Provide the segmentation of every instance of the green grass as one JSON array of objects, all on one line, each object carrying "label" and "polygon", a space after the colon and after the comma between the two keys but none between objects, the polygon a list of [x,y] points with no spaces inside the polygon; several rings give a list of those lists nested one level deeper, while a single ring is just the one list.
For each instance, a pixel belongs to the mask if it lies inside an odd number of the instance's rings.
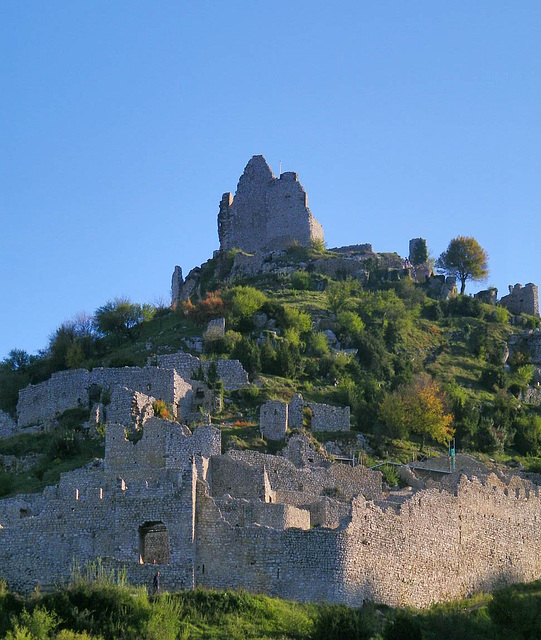
[{"label": "green grass", "polygon": [[303,604],[240,591],[217,591],[202,589],[149,596],[145,588],[116,583],[105,575],[95,580],[77,577],[69,588],[44,595],[37,593],[25,598],[11,594],[0,581],[0,636],[4,638],[58,639],[115,640],[249,639],[346,640],[515,640],[523,639],[536,640],[541,637],[541,581],[515,585],[496,591],[493,595],[481,593],[470,598],[436,605],[428,609],[418,610],[410,608],[398,609],[371,603],[360,608],[349,608],[343,605]]}]

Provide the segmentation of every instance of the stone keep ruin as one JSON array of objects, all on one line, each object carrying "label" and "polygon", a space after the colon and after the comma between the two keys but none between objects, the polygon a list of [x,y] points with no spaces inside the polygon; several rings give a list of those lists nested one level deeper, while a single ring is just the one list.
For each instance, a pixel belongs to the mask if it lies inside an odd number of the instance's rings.
[{"label": "stone keep ruin", "polygon": [[[218,226],[220,249],[214,255],[218,272],[225,283],[234,282],[236,278],[243,278],[266,274],[287,275],[299,269],[299,265],[287,265],[286,250],[296,245],[305,247],[324,240],[323,227],[313,216],[307,204],[307,195],[295,172],[285,172],[276,177],[262,155],[256,155],[251,158],[239,180],[235,196],[228,192],[223,195],[219,205]],[[309,259],[303,266],[312,273],[342,279],[348,277],[359,280],[363,285],[373,278],[394,281],[406,276],[424,285],[429,296],[444,301],[457,295],[456,278],[452,276],[434,275],[425,238],[412,238],[409,243],[408,257],[404,259],[396,253],[375,253],[368,242],[329,249],[332,254]],[[538,287],[531,282],[523,287],[519,284],[509,287],[511,292],[498,302],[516,316],[522,313],[539,316]],[[201,294],[200,283],[203,267],[192,268],[185,280],[180,266],[175,267],[172,277],[171,289],[173,305]],[[497,301],[497,289],[492,288],[475,295],[482,301],[494,305]],[[238,250],[232,257],[233,261],[226,274],[222,271],[228,252]]]},{"label": "stone keep ruin", "polygon": [[246,166],[238,184],[236,194],[226,193],[222,196],[218,218],[218,231],[221,251],[236,249],[249,253],[285,249],[296,243],[302,246],[308,246],[314,241],[324,241],[323,228],[312,215],[308,206],[306,193],[295,172],[284,172],[277,179],[263,156],[259,155],[252,157]]},{"label": "stone keep ruin", "polygon": [[148,585],[159,568],[165,589],[218,588],[240,588],[301,601],[345,603],[356,606],[370,600],[395,605],[427,606],[436,601],[452,599],[512,582],[533,580],[541,577],[541,499],[539,487],[517,477],[505,480],[491,473],[481,479],[453,476],[446,484],[427,483],[424,489],[384,492],[380,472],[333,463],[303,435],[292,436],[279,456],[247,451],[221,452],[221,431],[213,426],[200,426],[194,432],[179,423],[151,417],[144,425],[142,438],[135,442],[127,439],[124,424],[107,424],[105,459],[62,475],[59,484],[42,492],[0,500],[0,547],[2,551],[1,575],[12,589],[28,592],[39,584],[46,588],[69,580],[74,561],[81,565],[99,558],[109,568],[125,567],[131,581]]}]

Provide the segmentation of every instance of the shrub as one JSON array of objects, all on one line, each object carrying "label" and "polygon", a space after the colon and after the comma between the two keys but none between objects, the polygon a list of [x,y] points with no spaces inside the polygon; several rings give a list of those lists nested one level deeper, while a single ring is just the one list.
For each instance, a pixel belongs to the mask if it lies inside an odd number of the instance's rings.
[{"label": "shrub", "polygon": [[541,455],[541,417],[536,414],[517,419],[514,424],[516,431],[514,439],[514,445],[517,451],[523,455],[528,455],[537,456]]},{"label": "shrub", "polygon": [[309,345],[311,350],[315,355],[320,357],[329,354],[329,349],[328,342],[326,336],[323,332],[314,332],[310,334]]},{"label": "shrub", "polygon": [[284,324],[285,328],[289,328],[296,329],[300,334],[305,333],[311,330],[311,318],[308,314],[293,307],[284,307]]},{"label": "shrub", "polygon": [[267,300],[267,296],[262,292],[255,288],[247,286],[237,286],[224,293],[224,298],[229,312],[233,317],[246,318],[250,318],[264,305]]},{"label": "shrub", "polygon": [[169,413],[165,402],[163,399],[159,399],[155,401],[154,400],[153,405],[154,415],[159,418],[163,419],[167,419],[169,417]]},{"label": "shrub", "polygon": [[291,284],[293,289],[300,290],[310,290],[312,287],[312,283],[310,275],[305,271],[298,271],[293,273],[291,277]]}]

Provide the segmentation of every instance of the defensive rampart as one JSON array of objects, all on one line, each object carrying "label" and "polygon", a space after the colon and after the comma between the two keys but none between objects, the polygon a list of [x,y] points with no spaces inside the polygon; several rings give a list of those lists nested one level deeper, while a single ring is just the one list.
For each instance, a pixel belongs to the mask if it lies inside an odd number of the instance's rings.
[{"label": "defensive rampart", "polygon": [[136,444],[126,439],[122,425],[108,425],[105,464],[94,463],[87,468],[64,474],[58,486],[47,488],[43,494],[0,500],[0,574],[11,588],[29,591],[39,584],[46,586],[67,581],[74,561],[81,564],[101,557],[107,566],[125,566],[131,580],[147,584],[159,568],[164,588],[240,588],[303,601],[338,602],[358,606],[370,599],[392,605],[427,606],[434,602],[463,597],[476,591],[541,578],[541,504],[540,487],[514,476],[507,484],[492,474],[482,480],[464,477],[447,488],[381,493],[381,474],[359,467],[353,468],[321,460],[298,467],[285,457],[243,451],[220,455],[220,431],[202,426],[192,435],[184,426],[152,418],[145,424],[143,436]]}]

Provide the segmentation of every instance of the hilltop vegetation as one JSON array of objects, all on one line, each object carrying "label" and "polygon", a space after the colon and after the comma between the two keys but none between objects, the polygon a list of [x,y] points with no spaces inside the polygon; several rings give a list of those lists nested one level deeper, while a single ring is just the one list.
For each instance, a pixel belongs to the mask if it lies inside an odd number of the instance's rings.
[{"label": "hilltop vegetation", "polygon": [[[153,354],[193,349],[197,342],[202,345],[204,358],[228,357],[240,360],[257,386],[227,395],[223,413],[214,417],[219,422],[235,422],[241,412],[240,429],[253,428],[255,437],[258,406],[268,398],[290,399],[295,391],[301,391],[306,399],[351,406],[352,428],[370,436],[378,452],[391,450],[393,438],[447,442],[454,432],[458,448],[494,455],[529,456],[523,463],[535,468],[541,451],[541,417],[538,407],[525,404],[521,398],[535,371],[526,354],[518,352],[504,369],[505,342],[513,333],[539,325],[539,319],[528,315],[512,318],[506,309],[485,304],[474,298],[459,295],[444,302],[429,297],[426,288],[407,277],[391,281],[375,271],[364,287],[359,280],[334,278],[310,271],[310,259],[331,260],[336,256],[319,245],[311,248],[294,247],[280,257],[280,273],[264,274],[236,280],[229,278],[235,252],[208,261],[202,266],[199,292],[173,309],[136,304],[122,298],[105,303],[92,317],[83,314],[64,324],[51,336],[48,347],[35,357],[15,349],[0,365],[0,409],[14,414],[19,388],[45,380],[55,371],[80,367],[144,365]],[[417,402],[418,424],[399,418],[422,387],[431,391],[424,404]],[[204,335],[208,321],[225,316],[227,329],[224,336]],[[429,413],[438,406],[439,419]]]}]

